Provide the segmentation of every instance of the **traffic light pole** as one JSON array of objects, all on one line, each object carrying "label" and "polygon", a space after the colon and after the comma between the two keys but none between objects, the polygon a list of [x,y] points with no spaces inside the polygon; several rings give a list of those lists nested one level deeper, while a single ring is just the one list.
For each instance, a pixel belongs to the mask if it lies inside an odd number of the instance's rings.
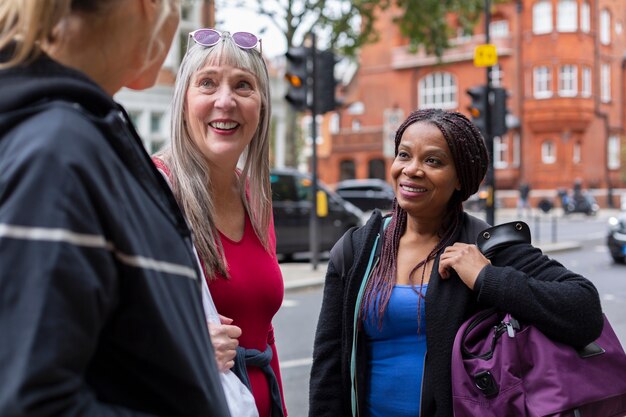
[{"label": "traffic light pole", "polygon": [[[492,102],[491,98],[492,92],[491,76],[492,66],[486,66],[486,85],[485,98],[486,102],[484,107],[485,111],[485,138],[489,159],[489,164],[485,182],[489,192],[486,203],[486,222],[491,225],[495,225],[495,188],[494,155],[494,140],[492,132],[492,113],[491,115]],[[485,10],[485,43],[490,45],[490,23],[491,17],[490,4],[490,0],[485,0],[484,4]]]},{"label": "traffic light pole", "polygon": [[312,115],[311,126],[312,146],[311,163],[311,174],[312,178],[311,191],[312,200],[310,218],[310,241],[311,261],[312,269],[317,270],[319,259],[319,244],[317,202],[318,181],[317,168],[317,128],[316,124],[317,108],[317,101],[318,99],[316,89],[317,69],[317,62],[316,35],[312,32],[310,32],[312,60],[312,84],[311,93],[312,97],[310,110]]}]

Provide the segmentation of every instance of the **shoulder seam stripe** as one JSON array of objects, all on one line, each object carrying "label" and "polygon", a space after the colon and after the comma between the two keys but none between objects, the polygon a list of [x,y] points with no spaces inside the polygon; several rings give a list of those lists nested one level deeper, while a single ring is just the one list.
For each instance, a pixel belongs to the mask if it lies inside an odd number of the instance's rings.
[{"label": "shoulder seam stripe", "polygon": [[7,238],[37,241],[60,242],[68,243],[77,246],[105,249],[113,253],[116,258],[121,262],[127,265],[134,267],[153,270],[183,276],[195,280],[197,279],[195,270],[186,266],[136,255],[130,255],[117,250],[112,243],[108,241],[103,237],[98,235],[84,234],[74,232],[66,229],[20,226],[11,225],[4,223],[0,223],[0,238]]}]

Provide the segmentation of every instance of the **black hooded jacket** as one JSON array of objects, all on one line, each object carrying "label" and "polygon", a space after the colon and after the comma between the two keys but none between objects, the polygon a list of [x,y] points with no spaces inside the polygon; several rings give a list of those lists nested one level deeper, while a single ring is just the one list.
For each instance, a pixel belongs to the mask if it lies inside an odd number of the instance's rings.
[{"label": "black hooded jacket", "polygon": [[126,113],[101,88],[82,74],[43,56],[28,65],[0,71],[0,415],[4,417],[23,416],[229,416],[203,312],[199,276],[190,238],[191,234],[170,191],[146,153]]}]

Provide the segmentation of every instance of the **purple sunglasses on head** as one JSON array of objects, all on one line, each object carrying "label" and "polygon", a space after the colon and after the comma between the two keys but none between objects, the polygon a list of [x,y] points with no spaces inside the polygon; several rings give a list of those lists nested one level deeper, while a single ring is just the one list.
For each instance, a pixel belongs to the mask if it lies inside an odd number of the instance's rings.
[{"label": "purple sunglasses on head", "polygon": [[221,38],[228,37],[232,38],[235,44],[240,48],[245,50],[255,48],[258,44],[260,49],[259,52],[262,53],[262,44],[261,39],[249,32],[236,32],[231,34],[228,32],[218,32],[217,30],[208,28],[201,28],[203,29],[198,29],[190,33],[189,36],[198,44],[207,47],[215,46]]}]

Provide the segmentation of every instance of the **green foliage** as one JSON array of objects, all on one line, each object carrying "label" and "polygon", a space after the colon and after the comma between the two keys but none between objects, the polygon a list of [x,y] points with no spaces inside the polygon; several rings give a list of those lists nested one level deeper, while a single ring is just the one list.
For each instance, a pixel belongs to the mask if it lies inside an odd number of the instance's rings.
[{"label": "green foliage", "polygon": [[[273,24],[280,29],[285,36],[288,45],[295,46],[301,43],[305,35],[315,28],[315,32],[324,43],[321,48],[331,48],[345,56],[354,56],[362,45],[376,41],[379,37],[374,28],[376,13],[393,5],[399,7],[401,11],[395,21],[404,36],[409,39],[411,50],[415,51],[420,45],[430,54],[434,54],[440,57],[449,45],[448,39],[454,36],[453,29],[448,26],[447,13],[456,13],[459,24],[465,33],[471,33],[484,8],[484,0],[351,0],[239,0],[238,6],[253,9],[256,13],[269,17]],[[221,6],[234,6],[232,0],[221,0]],[[490,0],[495,4],[513,0]]]}]

